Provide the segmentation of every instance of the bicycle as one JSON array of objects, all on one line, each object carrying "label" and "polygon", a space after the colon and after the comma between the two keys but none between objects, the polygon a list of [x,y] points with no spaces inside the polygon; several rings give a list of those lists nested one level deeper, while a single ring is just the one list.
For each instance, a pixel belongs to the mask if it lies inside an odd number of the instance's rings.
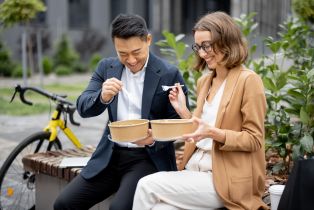
[{"label": "bicycle", "polygon": [[[30,105],[33,103],[26,100],[25,99],[24,95],[27,90],[31,90],[43,95],[52,100],[58,102],[48,126],[45,127],[43,131],[34,134],[28,137],[24,140],[13,150],[5,161],[0,171],[0,193],[1,197],[0,202],[0,209],[28,209],[32,210],[35,209],[35,174],[23,168],[22,158],[26,155],[42,152],[61,150],[62,146],[60,141],[57,136],[57,127],[59,127],[68,137],[76,147],[82,147],[81,143],[67,126],[67,115],[69,115],[70,120],[73,125],[79,126],[81,124],[74,121],[73,115],[76,109],[75,103],[65,99],[66,95],[56,95],[34,86],[28,86],[22,87],[17,83],[10,103],[14,100],[16,93],[19,92],[20,98],[23,103]],[[64,117],[64,121],[60,118],[62,113]]]}]

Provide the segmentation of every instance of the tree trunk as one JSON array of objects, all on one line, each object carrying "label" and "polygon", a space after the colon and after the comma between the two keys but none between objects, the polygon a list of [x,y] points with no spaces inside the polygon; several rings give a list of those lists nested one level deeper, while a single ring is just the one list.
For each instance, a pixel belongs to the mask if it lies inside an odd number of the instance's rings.
[{"label": "tree trunk", "polygon": [[29,22],[27,19],[26,23],[26,27],[28,34],[27,32],[28,47],[29,57],[30,71],[31,81],[33,81],[34,71],[33,55],[32,43],[31,36],[29,29]]}]

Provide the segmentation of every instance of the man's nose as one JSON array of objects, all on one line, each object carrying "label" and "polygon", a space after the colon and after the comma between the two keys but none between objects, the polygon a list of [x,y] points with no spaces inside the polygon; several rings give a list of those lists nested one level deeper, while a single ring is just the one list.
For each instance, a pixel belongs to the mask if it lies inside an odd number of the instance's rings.
[{"label": "man's nose", "polygon": [[136,62],[136,58],[134,56],[130,55],[127,60],[128,63],[133,64]]}]

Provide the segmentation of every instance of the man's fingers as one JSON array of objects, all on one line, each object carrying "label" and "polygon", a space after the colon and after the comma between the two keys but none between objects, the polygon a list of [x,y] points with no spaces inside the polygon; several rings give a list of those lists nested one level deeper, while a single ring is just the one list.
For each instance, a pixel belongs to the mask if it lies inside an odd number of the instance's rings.
[{"label": "man's fingers", "polygon": [[103,83],[103,88],[106,87],[114,87],[119,91],[123,90],[122,89],[121,87],[123,87],[121,85],[113,81],[105,81],[107,82]]},{"label": "man's fingers", "polygon": [[119,88],[118,88],[114,86],[104,86],[103,89],[103,91],[111,91],[115,92],[115,94],[119,92]]}]

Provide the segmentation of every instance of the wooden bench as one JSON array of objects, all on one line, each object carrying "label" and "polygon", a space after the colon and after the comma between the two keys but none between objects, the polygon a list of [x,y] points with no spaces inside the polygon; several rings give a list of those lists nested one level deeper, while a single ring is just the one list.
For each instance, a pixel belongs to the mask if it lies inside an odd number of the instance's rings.
[{"label": "wooden bench", "polygon": [[[25,156],[22,160],[25,170],[35,173],[36,187],[36,209],[53,210],[53,206],[55,201],[58,196],[67,185],[81,172],[82,168],[59,168],[60,163],[64,157],[90,157],[95,150],[97,146],[85,146],[85,147],[54,151],[52,151],[45,153],[39,153],[27,156]],[[108,209],[111,201],[113,197],[113,195],[108,198],[92,207],[91,210],[104,210]],[[178,146],[175,153],[176,157],[176,161],[178,168],[181,163],[183,155],[184,146]],[[270,205],[269,197],[268,200],[263,201],[269,205]],[[221,208],[221,210],[228,210],[225,208]]]},{"label": "wooden bench", "polygon": [[[39,153],[27,156],[25,156],[22,160],[25,170],[35,173],[36,187],[36,209],[53,210],[53,206],[55,201],[58,196],[67,185],[81,172],[82,168],[59,168],[60,163],[64,157],[90,157],[95,150],[97,146],[87,146],[80,148],[76,148],[64,150],[52,151],[45,153]],[[92,207],[91,210],[109,209],[109,206],[113,196],[110,197]]]},{"label": "wooden bench", "polygon": [[[52,210],[55,201],[58,196],[67,185],[81,172],[82,168],[60,168],[59,166],[61,162],[64,157],[90,157],[95,150],[97,146],[84,146],[86,147],[54,151],[50,151],[46,153],[38,153],[31,155],[25,156],[22,160],[23,165],[25,170],[35,173],[36,187],[36,209]],[[113,196],[110,197],[92,207],[91,210],[109,209],[109,206]],[[179,166],[181,162],[183,155],[183,147],[177,149],[176,153],[177,165]]]}]

